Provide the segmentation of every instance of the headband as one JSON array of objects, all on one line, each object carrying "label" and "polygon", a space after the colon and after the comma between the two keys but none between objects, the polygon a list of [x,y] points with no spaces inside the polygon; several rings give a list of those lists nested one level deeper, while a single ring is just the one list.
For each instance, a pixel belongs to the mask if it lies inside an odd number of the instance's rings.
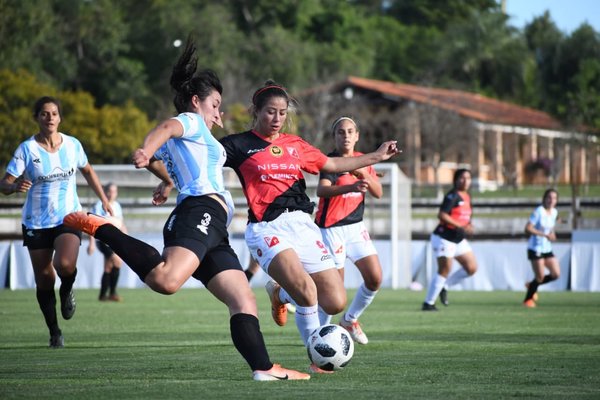
[{"label": "headband", "polygon": [[259,95],[267,90],[272,89],[278,89],[282,91],[287,94],[285,90],[282,86],[276,85],[268,85],[270,86],[266,86],[256,91],[253,96],[252,101],[253,104],[256,105],[256,99]]},{"label": "headband", "polygon": [[335,129],[337,125],[341,122],[345,120],[347,120],[351,122],[357,127],[357,125],[355,121],[351,118],[349,117],[343,116],[334,121],[331,128],[333,133],[335,133]]}]

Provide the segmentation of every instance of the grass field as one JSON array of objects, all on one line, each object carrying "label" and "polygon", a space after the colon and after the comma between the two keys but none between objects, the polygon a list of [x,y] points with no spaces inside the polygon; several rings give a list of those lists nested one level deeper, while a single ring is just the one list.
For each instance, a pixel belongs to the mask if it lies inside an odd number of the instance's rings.
[{"label": "grass field", "polygon": [[[365,399],[454,399],[541,398],[545,399],[600,398],[600,293],[542,292],[538,309],[526,309],[521,306],[523,292],[450,292],[451,305],[434,314],[419,311],[424,292],[382,290],[371,307],[360,320],[371,341],[367,346],[356,346],[354,358],[346,370],[332,375],[314,376],[310,381],[254,382],[245,363],[231,344],[226,309],[203,289],[186,289],[173,296],[162,296],[143,289],[121,290],[123,303],[99,303],[96,290],[77,290],[77,313],[71,321],[59,321],[65,337],[65,349],[53,350],[47,348],[48,336],[33,290],[14,291],[0,290],[0,398],[71,399],[118,399],[139,398],[162,399]],[[271,322],[266,292],[257,291],[262,327],[272,360],[291,368],[306,370],[308,361],[292,319],[284,329]]]}]

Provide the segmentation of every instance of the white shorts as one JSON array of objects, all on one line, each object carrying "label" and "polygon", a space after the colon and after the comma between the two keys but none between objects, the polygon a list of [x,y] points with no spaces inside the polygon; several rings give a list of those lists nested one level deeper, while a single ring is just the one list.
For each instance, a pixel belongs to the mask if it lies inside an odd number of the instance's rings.
[{"label": "white shorts", "polygon": [[378,254],[363,221],[355,223],[348,225],[325,228],[321,228],[323,239],[330,252],[333,256],[334,262],[338,269],[344,268],[345,260],[347,256],[353,263],[365,257]]},{"label": "white shorts", "polygon": [[430,238],[434,255],[438,258],[443,257],[450,258],[454,258],[462,255],[472,251],[471,247],[467,240],[464,239],[458,243],[456,243],[446,240],[435,234],[432,234]]},{"label": "white shorts", "polygon": [[302,211],[285,212],[271,222],[248,223],[245,235],[246,243],[252,255],[259,263],[264,271],[268,273],[268,268],[274,257],[281,252],[291,248],[296,252],[306,272],[310,274],[335,268],[332,257],[324,243],[319,228],[312,220],[312,216]]}]

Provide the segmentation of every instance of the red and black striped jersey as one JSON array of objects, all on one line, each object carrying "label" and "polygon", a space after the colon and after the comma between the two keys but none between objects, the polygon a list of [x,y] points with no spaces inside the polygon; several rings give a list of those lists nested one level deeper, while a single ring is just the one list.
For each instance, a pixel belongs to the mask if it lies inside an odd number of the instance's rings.
[{"label": "red and black striped jersey", "polygon": [[227,159],[225,166],[231,167],[236,173],[241,183],[249,208],[249,222],[272,221],[285,211],[300,210],[311,214],[315,206],[306,194],[306,184],[302,170],[315,175],[325,164],[328,158],[321,151],[297,136],[284,133],[280,133],[278,138],[272,141],[267,140],[254,131],[246,132],[230,135],[220,140],[227,153]]},{"label": "red and black striped jersey", "polygon": [[[472,213],[470,195],[466,192],[459,194],[457,190],[454,189],[446,194],[439,210],[449,214],[451,217],[459,222],[461,226],[466,225],[470,222]],[[457,229],[457,227],[440,222],[440,223],[433,232],[447,240],[457,243],[465,238],[465,232],[461,229]]]},{"label": "red and black striped jersey", "polygon": [[[315,222],[319,227],[324,228],[347,225],[363,221],[365,193],[357,192],[350,192],[345,194],[327,198],[320,198],[319,201]],[[345,172],[343,173],[321,173],[320,178],[328,180],[335,186],[352,185],[359,179],[351,173]],[[371,165],[367,167],[368,172],[374,179],[378,180],[375,170]],[[341,155],[335,151],[327,155],[331,157],[338,157]],[[364,153],[354,152],[354,156],[359,156]]]}]

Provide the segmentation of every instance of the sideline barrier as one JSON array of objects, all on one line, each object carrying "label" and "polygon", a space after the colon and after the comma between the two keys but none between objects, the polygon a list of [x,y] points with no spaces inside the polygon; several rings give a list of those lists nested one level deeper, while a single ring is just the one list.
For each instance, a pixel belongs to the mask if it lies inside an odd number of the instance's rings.
[{"label": "sideline barrier", "polygon": [[[452,287],[451,290],[478,290],[482,291],[501,290],[524,291],[524,284],[533,278],[533,273],[526,255],[526,241],[472,241],[471,244],[478,262],[479,270],[475,275]],[[594,236],[573,234],[577,239],[572,243],[554,243],[553,248],[561,269],[561,277],[556,281],[540,287],[540,291],[600,291],[600,240]],[[0,245],[0,288],[25,289],[36,287],[28,253],[21,241],[2,241]],[[437,267],[428,241],[413,241],[409,243],[399,243],[397,248],[406,249],[411,252],[411,267],[412,277],[426,288]],[[103,271],[103,255],[97,250],[91,257],[87,252],[88,241],[84,239],[80,248],[78,264],[78,274],[75,284],[75,288],[98,288]],[[383,288],[392,288],[394,279],[388,258],[390,252],[390,242],[375,240],[375,245],[378,251],[383,269]],[[119,287],[128,288],[140,288],[145,286],[127,266],[123,265],[119,281]],[[348,260],[345,271],[345,283],[347,288],[357,288],[362,281],[360,273]],[[231,245],[238,255],[243,267],[247,266],[249,253],[243,239],[231,239]],[[135,235],[140,239],[149,243],[158,249],[162,249],[162,236],[155,234],[150,235]],[[252,280],[252,287],[263,287],[269,278],[262,270]],[[199,281],[192,278],[184,284],[185,288],[204,287]],[[402,280],[399,288],[407,288],[410,282]],[[458,263],[454,262],[453,268],[459,268]],[[61,281],[57,278],[57,288]]]}]

